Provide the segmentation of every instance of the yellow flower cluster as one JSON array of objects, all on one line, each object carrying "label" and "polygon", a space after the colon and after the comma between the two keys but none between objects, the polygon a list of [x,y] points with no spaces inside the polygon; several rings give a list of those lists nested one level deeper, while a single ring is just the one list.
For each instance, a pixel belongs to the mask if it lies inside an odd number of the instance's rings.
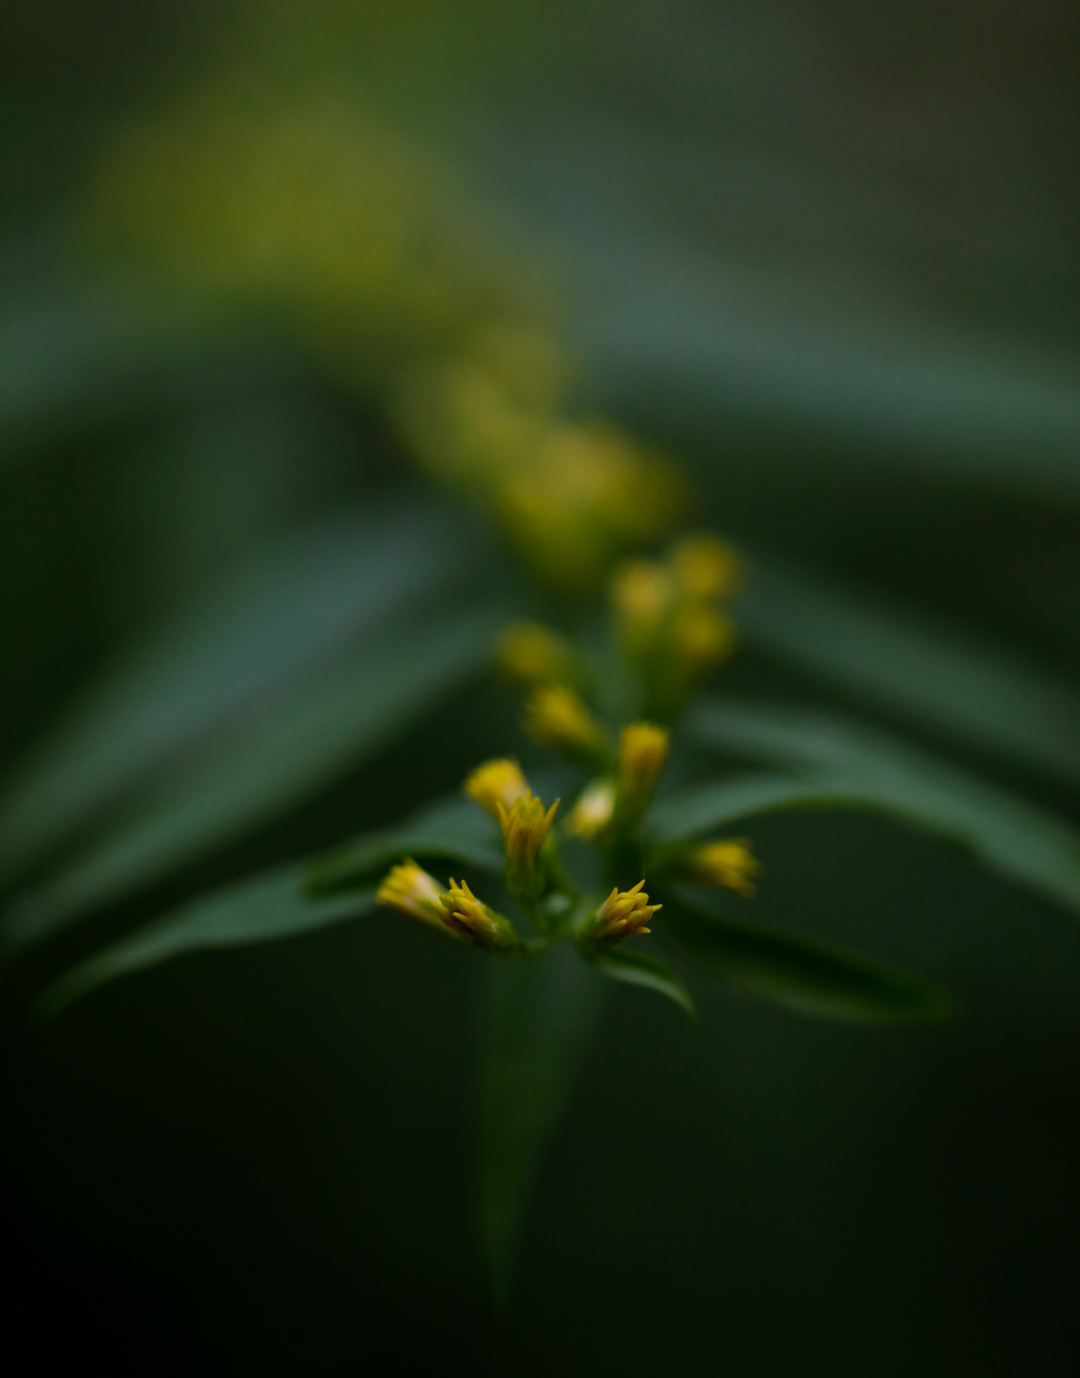
[{"label": "yellow flower cluster", "polygon": [[717,604],[735,589],[740,572],[737,558],[729,544],[709,536],[694,536],[676,543],[667,560],[634,560],[617,567],[611,581],[611,598],[621,643],[627,656],[639,667],[647,681],[652,710],[666,717],[676,710],[691,689],[713,672],[734,651],[735,625]]},{"label": "yellow flower cluster", "polygon": [[[684,507],[682,477],[668,462],[605,421],[573,418],[567,412],[562,392],[570,371],[554,342],[538,337],[535,328],[506,323],[488,326],[447,360],[415,370],[399,389],[397,411],[403,434],[431,473],[476,495],[542,580],[567,593],[577,593],[593,585],[621,550],[655,540],[668,532]],[[521,359],[538,361],[534,372],[521,368]]]}]

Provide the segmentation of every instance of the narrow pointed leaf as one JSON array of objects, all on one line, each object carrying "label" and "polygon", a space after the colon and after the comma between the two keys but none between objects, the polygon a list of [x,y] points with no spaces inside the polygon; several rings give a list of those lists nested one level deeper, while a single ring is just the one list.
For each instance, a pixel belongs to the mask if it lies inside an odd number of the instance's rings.
[{"label": "narrow pointed leaf", "polygon": [[[970,773],[849,718],[803,710],[714,699],[693,713],[688,728],[698,740],[734,755],[805,772],[806,805],[823,804],[879,809],[961,844],[989,868],[1075,910],[1080,910],[1080,834],[1061,819]],[[715,823],[703,823],[710,810],[709,787],[674,803],[670,814],[695,818],[695,833],[733,820],[723,784],[714,793]],[[775,807],[798,805],[797,790],[783,803],[783,786],[761,786],[765,794],[775,787]],[[670,815],[659,820],[672,838]],[[743,816],[764,810],[750,807]]]},{"label": "narrow pointed leaf", "polygon": [[104,809],[131,796],[158,772],[177,766],[221,733],[246,731],[246,715],[314,673],[324,660],[347,653],[396,620],[417,599],[440,592],[470,567],[467,543],[451,520],[433,508],[407,508],[326,521],[285,539],[89,689],[40,744],[0,795],[0,879],[12,876],[100,818]]},{"label": "narrow pointed leaf", "polygon": [[599,1023],[605,986],[598,972],[569,946],[562,946],[538,959],[496,959],[491,962],[481,1080],[481,1224],[494,1290],[505,1297],[516,1246],[543,1155],[569,1103],[580,1067]]},{"label": "narrow pointed leaf", "polygon": [[1080,782],[1080,688],[1004,648],[842,587],[771,558],[757,557],[737,610],[738,621],[748,640],[827,682],[1029,768],[1073,784]]},{"label": "narrow pointed leaf", "polygon": [[830,944],[772,927],[739,922],[693,908],[665,889],[663,913],[655,921],[688,959],[712,976],[729,981],[802,1014],[854,1022],[884,1023],[931,1022],[949,1017],[956,1010],[951,998],[915,977]]},{"label": "narrow pointed leaf", "polygon": [[197,950],[242,946],[296,936],[367,913],[375,908],[374,889],[330,900],[314,900],[304,895],[302,866],[292,865],[202,897],[162,917],[113,944],[69,972],[47,990],[41,1001],[42,1012],[52,1015],[104,983]]},{"label": "narrow pointed leaf", "polygon": [[697,1010],[689,989],[680,977],[658,958],[639,950],[619,947],[602,954],[596,958],[596,965],[609,979],[651,990],[673,1001],[694,1023],[697,1019]]},{"label": "narrow pointed leaf", "polygon": [[405,854],[417,860],[439,859],[501,874],[504,868],[504,856],[498,827],[472,800],[456,796],[435,803],[397,826],[366,835],[314,862],[306,873],[307,892],[315,897],[346,893],[363,887]]},{"label": "narrow pointed leaf", "polygon": [[138,810],[119,820],[65,869],[39,887],[12,899],[0,920],[0,935],[10,950],[41,939],[91,909],[114,901],[198,856],[246,834],[321,789],[391,741],[394,734],[442,694],[480,670],[486,662],[493,633],[502,620],[502,609],[484,605],[422,625],[413,625],[386,644],[349,655],[267,705],[183,769],[161,774],[140,799]]}]

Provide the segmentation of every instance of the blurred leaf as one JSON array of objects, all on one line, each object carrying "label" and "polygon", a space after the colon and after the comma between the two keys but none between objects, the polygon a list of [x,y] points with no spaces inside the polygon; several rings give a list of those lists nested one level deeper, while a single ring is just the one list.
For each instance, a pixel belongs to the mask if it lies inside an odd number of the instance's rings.
[{"label": "blurred leaf", "polygon": [[481,1218],[487,1257],[496,1293],[505,1297],[515,1249],[543,1154],[569,1102],[579,1068],[600,1020],[605,985],[592,965],[582,960],[574,948],[565,944],[538,959],[496,959],[491,961],[486,1033],[481,1070]]},{"label": "blurred leaf", "polygon": [[323,897],[353,891],[381,874],[390,865],[405,855],[421,860],[433,858],[455,862],[501,875],[504,868],[504,854],[498,826],[472,800],[454,796],[431,805],[400,825],[367,835],[315,862],[307,872],[306,885],[309,895]]},{"label": "blurred leaf", "polygon": [[645,842],[652,848],[662,848],[671,843],[681,842],[756,815],[793,808],[826,807],[871,807],[864,792],[851,783],[820,776],[812,780],[787,778],[777,775],[756,774],[730,777],[689,789],[663,800],[651,809],[646,822]]},{"label": "blurred leaf", "polygon": [[675,840],[677,827],[692,819],[694,833],[772,808],[824,804],[879,809],[959,842],[990,868],[1076,910],[1080,910],[1080,835],[1063,821],[993,785],[851,719],[811,711],[711,700],[691,714],[687,727],[698,740],[738,756],[809,771],[803,798],[778,783],[744,784],[708,786],[658,812],[656,839]]},{"label": "blurred leaf", "polygon": [[48,734],[0,798],[0,875],[11,877],[77,831],[99,821],[104,809],[164,768],[184,761],[215,733],[246,732],[245,715],[262,700],[317,666],[321,659],[361,641],[378,625],[403,616],[407,605],[444,588],[470,566],[467,541],[453,520],[433,509],[406,508],[326,521],[286,538],[94,686]]},{"label": "blurred leaf", "polygon": [[772,927],[742,923],[696,909],[665,888],[663,917],[655,920],[690,960],[714,977],[730,981],[802,1014],[848,1021],[879,1023],[936,1021],[949,1017],[956,1010],[950,998],[914,977],[826,943]]},{"label": "blurred leaf", "polygon": [[103,983],[196,950],[254,944],[309,932],[369,912],[376,907],[373,890],[330,901],[308,899],[303,892],[303,867],[293,865],[200,898],[134,932],[69,971],[44,993],[40,1007],[45,1014],[54,1014]]},{"label": "blurred leaf", "polygon": [[664,996],[676,1003],[691,1020],[697,1022],[697,1011],[691,993],[681,978],[663,962],[649,954],[635,949],[620,947],[603,953],[595,958],[596,965],[609,979],[646,988]]},{"label": "blurred leaf", "polygon": [[737,606],[737,619],[748,640],[828,682],[1026,766],[1074,784],[1080,783],[1080,691],[1051,673],[1027,663],[1007,649],[963,635],[773,560],[754,556],[751,576]]},{"label": "blurred leaf", "polygon": [[160,773],[136,801],[136,806],[53,878],[12,900],[0,921],[0,933],[8,947],[17,949],[41,938],[90,909],[113,901],[201,854],[218,849],[311,795],[379,749],[438,697],[486,665],[492,636],[504,619],[502,608],[483,605],[404,628],[385,642],[369,644],[316,671],[233,726],[229,733],[174,770]]}]

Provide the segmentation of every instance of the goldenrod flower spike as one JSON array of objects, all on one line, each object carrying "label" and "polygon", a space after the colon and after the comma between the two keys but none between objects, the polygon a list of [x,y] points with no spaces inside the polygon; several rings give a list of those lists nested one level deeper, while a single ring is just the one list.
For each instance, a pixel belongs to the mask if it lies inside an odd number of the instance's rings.
[{"label": "goldenrod flower spike", "polygon": [[406,858],[403,862],[393,867],[381,883],[376,898],[379,904],[392,908],[434,928],[446,931],[441,903],[442,889],[438,882],[411,859]]},{"label": "goldenrod flower spike", "polygon": [[486,762],[477,767],[465,781],[464,789],[467,794],[498,822],[500,818],[500,809],[509,808],[518,800],[529,794],[528,784],[517,761],[509,758],[497,758]]},{"label": "goldenrod flower spike", "polygon": [[540,858],[541,851],[548,838],[559,802],[557,801],[545,812],[542,801],[530,792],[515,801],[509,808],[499,805],[499,819],[503,834],[506,859],[506,877],[507,887],[513,898],[533,903],[542,896],[547,884],[546,873]]},{"label": "goldenrod flower spike", "polygon": [[573,650],[562,637],[537,623],[524,621],[514,623],[507,627],[498,640],[495,653],[497,666],[510,678],[523,684],[556,683],[564,681],[573,676],[575,656]]},{"label": "goldenrod flower spike", "polygon": [[629,891],[621,892],[616,887],[596,912],[583,933],[584,938],[594,944],[610,945],[629,937],[652,932],[646,925],[654,914],[662,905],[649,905],[649,896],[643,892],[644,879]]},{"label": "goldenrod flower spike", "polygon": [[638,821],[651,798],[668,754],[671,734],[665,729],[649,722],[637,722],[626,726],[621,732],[619,766],[619,811]]},{"label": "goldenrod flower spike", "polygon": [[448,890],[439,896],[442,920],[453,932],[487,951],[512,948],[520,946],[516,933],[509,921],[476,898],[466,881],[455,882],[451,877]]},{"label": "goldenrod flower spike", "polygon": [[686,537],[677,543],[669,556],[669,564],[680,589],[691,598],[702,600],[717,600],[729,594],[738,583],[741,571],[740,561],[734,549],[729,543],[707,535]]},{"label": "goldenrod flower spike", "polygon": [[608,753],[608,743],[603,729],[577,695],[563,686],[551,685],[537,687],[526,706],[524,724],[527,731],[539,744],[591,760],[604,759]]},{"label": "goldenrod flower spike", "polygon": [[752,897],[756,892],[755,880],[762,868],[750,849],[750,840],[744,837],[718,841],[701,846],[687,856],[681,870],[689,878],[702,883],[729,888],[747,897]]},{"label": "goldenrod flower spike", "polygon": [[591,783],[583,792],[563,825],[566,835],[579,837],[586,841],[592,841],[602,833],[611,822],[615,808],[617,788],[615,780],[608,778],[602,778]]}]

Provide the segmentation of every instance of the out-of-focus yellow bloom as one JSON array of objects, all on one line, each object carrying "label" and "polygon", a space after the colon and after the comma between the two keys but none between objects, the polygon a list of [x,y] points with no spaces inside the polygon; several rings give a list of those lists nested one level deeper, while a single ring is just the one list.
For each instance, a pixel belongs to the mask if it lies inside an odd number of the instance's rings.
[{"label": "out-of-focus yellow bloom", "polygon": [[608,827],[614,814],[617,788],[615,780],[609,778],[601,778],[587,785],[563,825],[566,835],[579,837],[586,841],[592,841]]},{"label": "out-of-focus yellow bloom", "polygon": [[671,625],[668,647],[672,677],[682,683],[692,683],[705,677],[731,655],[736,643],[736,631],[733,621],[706,602],[686,605],[678,610]]},{"label": "out-of-focus yellow bloom", "polygon": [[608,742],[603,729],[579,697],[565,686],[545,685],[535,689],[526,706],[524,722],[526,730],[539,744],[588,760],[602,759],[608,754]]},{"label": "out-of-focus yellow bloom", "polygon": [[559,801],[555,802],[546,812],[540,799],[528,792],[525,796],[515,800],[509,807],[499,806],[499,819],[503,834],[506,859],[506,877],[508,892],[516,899],[533,902],[541,897],[546,887],[547,877],[539,855],[548,839]]},{"label": "out-of-focus yellow bloom", "polygon": [[270,109],[241,106],[228,91],[213,90],[156,121],[143,119],[116,143],[99,171],[91,211],[98,242],[178,276],[197,293],[256,300],[289,312],[309,341],[336,357],[347,372],[349,355],[365,354],[365,369],[400,364],[399,347],[408,355],[440,343],[484,301],[499,300],[495,285],[502,276],[489,242],[446,162],[398,133],[365,119],[346,105],[323,100]]},{"label": "out-of-focus yellow bloom", "polygon": [[621,640],[628,653],[636,658],[644,657],[654,649],[676,602],[678,590],[670,571],[660,562],[652,560],[635,560],[625,562],[616,569],[611,581],[611,597]]},{"label": "out-of-focus yellow bloom", "polygon": [[679,864],[679,873],[690,879],[706,884],[729,888],[747,897],[752,897],[756,892],[755,878],[760,874],[761,866],[750,850],[750,840],[744,837],[718,841],[703,845],[687,855]]},{"label": "out-of-focus yellow bloom", "polygon": [[644,879],[629,891],[621,892],[615,887],[587,925],[582,935],[586,940],[598,945],[610,945],[632,936],[652,932],[646,925],[661,905],[650,905],[648,895],[643,892]]},{"label": "out-of-focus yellow bloom", "polygon": [[462,349],[494,378],[508,397],[521,407],[541,414],[553,414],[560,405],[575,369],[566,352],[551,334],[533,322],[520,318],[490,318],[475,328],[463,343]]},{"label": "out-of-focus yellow bloom", "polygon": [[412,860],[407,858],[401,863],[393,867],[382,882],[376,896],[378,903],[397,910],[432,927],[445,931],[441,902],[442,888],[435,879]]},{"label": "out-of-focus yellow bloom", "polygon": [[671,570],[681,590],[691,598],[699,600],[717,600],[730,593],[737,583],[740,575],[740,562],[734,549],[729,543],[708,535],[697,535],[684,538],[675,545],[669,556]]},{"label": "out-of-focus yellow bloom", "polygon": [[527,684],[563,682],[573,677],[576,666],[575,652],[564,638],[535,622],[522,621],[513,623],[505,629],[498,639],[495,652],[497,665],[509,678]]},{"label": "out-of-focus yellow bloom", "polygon": [[538,574],[566,592],[578,592],[595,583],[621,549],[662,536],[676,520],[683,500],[681,476],[668,462],[644,452],[620,432],[600,422],[571,423],[559,421],[548,427],[529,465],[508,466],[500,473],[495,493],[496,509],[507,529]]},{"label": "out-of-focus yellow bloom", "polygon": [[620,739],[619,766],[619,812],[638,820],[650,801],[667,757],[670,743],[670,735],[666,729],[647,722],[636,722],[623,727]]},{"label": "out-of-focus yellow bloom", "polygon": [[477,767],[464,782],[464,791],[498,822],[502,811],[513,806],[516,801],[529,795],[528,785],[519,765],[515,760],[508,758],[498,758],[486,762]]},{"label": "out-of-focus yellow bloom", "polygon": [[515,931],[507,919],[476,898],[465,880],[458,883],[451,878],[446,892],[439,896],[443,921],[452,931],[488,951],[518,947],[520,943]]}]

